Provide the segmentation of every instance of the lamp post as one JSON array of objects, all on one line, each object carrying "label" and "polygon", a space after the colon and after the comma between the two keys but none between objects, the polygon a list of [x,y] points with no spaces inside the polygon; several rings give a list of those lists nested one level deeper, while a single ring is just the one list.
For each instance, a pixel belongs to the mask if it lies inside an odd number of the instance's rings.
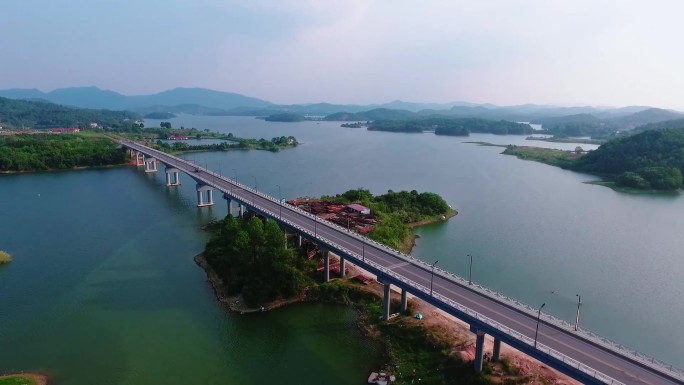
[{"label": "lamp post", "polygon": [[472,285],[472,269],[473,259],[472,255],[469,254],[466,256],[470,257],[470,261],[469,278],[469,285]]},{"label": "lamp post", "polygon": [[545,303],[543,303],[538,310],[537,324],[536,325],[534,342],[534,346],[535,350],[537,346],[537,341],[538,331],[540,319],[540,314],[543,307],[544,309]]},{"label": "lamp post", "polygon": [[282,202],[281,189],[280,185],[275,185],[278,187],[279,197],[279,218],[282,219]]},{"label": "lamp post", "polygon": [[438,260],[437,260],[432,264],[431,273],[430,290],[430,296],[432,296],[433,292],[433,287],[434,269],[437,262],[438,264]]},{"label": "lamp post", "polygon": [[576,315],[576,321],[574,329],[576,331],[578,331],[579,319],[580,313],[581,299],[581,295],[577,294],[576,295],[578,298],[577,308]]},{"label": "lamp post", "polygon": [[[237,172],[236,168],[235,170],[234,168],[233,170],[235,174],[235,183],[238,183]],[[231,186],[231,192],[232,194],[233,185],[232,183]]]}]

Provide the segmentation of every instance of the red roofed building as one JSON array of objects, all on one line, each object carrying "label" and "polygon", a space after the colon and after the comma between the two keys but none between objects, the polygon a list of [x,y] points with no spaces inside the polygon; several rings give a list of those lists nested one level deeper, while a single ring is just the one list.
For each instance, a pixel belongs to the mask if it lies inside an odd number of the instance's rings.
[{"label": "red roofed building", "polygon": [[347,205],[347,209],[351,210],[350,211],[362,214],[370,214],[370,209],[362,205],[358,204],[349,204],[351,205]]}]

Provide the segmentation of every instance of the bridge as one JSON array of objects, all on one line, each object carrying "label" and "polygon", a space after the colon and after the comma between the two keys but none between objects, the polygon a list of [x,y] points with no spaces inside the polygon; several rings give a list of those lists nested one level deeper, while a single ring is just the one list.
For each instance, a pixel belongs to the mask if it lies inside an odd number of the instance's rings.
[{"label": "bridge", "polygon": [[401,309],[406,310],[408,293],[468,323],[472,332],[476,334],[476,355],[474,366],[476,371],[482,371],[484,339],[487,334],[494,338],[493,361],[499,360],[502,342],[585,384],[684,384],[684,372],[672,366],[640,353],[583,329],[575,330],[575,326],[522,303],[419,260],[382,245],[345,228],[323,220],[305,211],[244,185],[190,162],[134,142],[122,141],[121,145],[130,151],[138,166],[144,166],[146,172],[156,172],[158,162],[165,165],[167,186],[179,185],[179,173],[183,172],[195,180],[199,206],[213,205],[213,190],[219,190],[228,203],[229,213],[233,212],[232,207],[236,203],[240,214],[248,210],[275,221],[285,229],[312,240],[322,248],[325,263],[324,279],[329,280],[329,253],[340,256],[340,270],[344,272],[345,261],[350,261],[376,275],[378,282],[384,285],[383,318],[389,319],[391,284],[401,289]]}]

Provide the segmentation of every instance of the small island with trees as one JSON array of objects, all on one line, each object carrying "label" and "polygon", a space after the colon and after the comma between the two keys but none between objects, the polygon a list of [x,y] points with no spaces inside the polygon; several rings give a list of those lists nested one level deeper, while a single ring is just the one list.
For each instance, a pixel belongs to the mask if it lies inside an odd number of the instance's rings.
[{"label": "small island with trees", "polygon": [[422,133],[423,132],[433,132],[437,135],[462,136],[469,136],[470,133],[490,133],[500,135],[520,135],[533,133],[534,131],[530,125],[525,123],[518,123],[502,120],[491,120],[476,118],[455,118],[435,117],[433,118],[393,120],[386,119],[373,121],[368,127],[368,130],[375,131],[404,132]]}]

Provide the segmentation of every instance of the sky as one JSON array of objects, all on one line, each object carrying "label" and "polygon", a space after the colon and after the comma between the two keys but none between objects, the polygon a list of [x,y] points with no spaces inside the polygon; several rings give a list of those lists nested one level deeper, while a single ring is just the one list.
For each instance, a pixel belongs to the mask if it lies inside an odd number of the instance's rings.
[{"label": "sky", "polygon": [[462,101],[502,105],[537,104],[611,106],[644,105],[684,110],[684,22],[684,0],[418,0],[271,0],[0,0],[0,88],[37,88],[44,91],[73,86],[95,86],[128,95],[150,94],[178,87],[201,87],[243,94],[281,104],[324,102],[364,104],[393,101],[434,102]]}]

